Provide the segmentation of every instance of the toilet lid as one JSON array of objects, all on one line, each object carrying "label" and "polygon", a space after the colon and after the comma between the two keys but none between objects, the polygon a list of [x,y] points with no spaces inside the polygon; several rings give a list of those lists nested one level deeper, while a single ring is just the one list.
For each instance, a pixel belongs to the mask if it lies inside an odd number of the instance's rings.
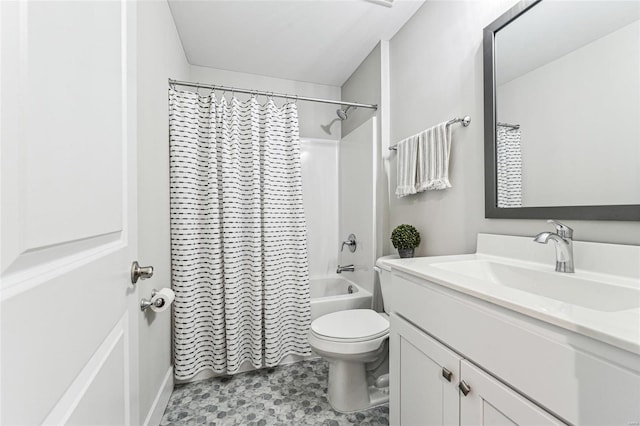
[{"label": "toilet lid", "polygon": [[311,325],[311,330],[316,334],[330,339],[339,340],[368,340],[383,336],[389,332],[389,321],[382,315],[370,309],[354,309],[335,312],[320,317],[313,321]]}]

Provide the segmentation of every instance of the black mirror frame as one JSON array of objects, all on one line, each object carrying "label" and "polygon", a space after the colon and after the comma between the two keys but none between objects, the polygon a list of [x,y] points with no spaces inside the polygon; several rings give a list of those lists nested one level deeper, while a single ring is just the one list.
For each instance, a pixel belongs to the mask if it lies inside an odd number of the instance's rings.
[{"label": "black mirror frame", "polygon": [[504,27],[542,0],[522,0],[486,27],[483,32],[484,105],[484,127],[485,193],[485,218],[537,219],[546,219],[550,218],[563,219],[592,220],[640,221],[640,205],[557,206],[545,207],[497,208],[496,129],[495,72],[495,34]]}]

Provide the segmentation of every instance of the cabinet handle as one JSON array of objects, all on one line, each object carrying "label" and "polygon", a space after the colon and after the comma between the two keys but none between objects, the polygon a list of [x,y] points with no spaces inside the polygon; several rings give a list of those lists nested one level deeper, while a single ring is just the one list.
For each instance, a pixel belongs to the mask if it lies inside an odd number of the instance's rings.
[{"label": "cabinet handle", "polygon": [[469,385],[463,380],[464,381],[459,382],[458,388],[459,386],[459,388],[462,392],[464,396],[467,396],[471,389]]},{"label": "cabinet handle", "polygon": [[442,370],[442,376],[449,382],[451,382],[452,378],[452,372],[446,368],[443,367]]}]

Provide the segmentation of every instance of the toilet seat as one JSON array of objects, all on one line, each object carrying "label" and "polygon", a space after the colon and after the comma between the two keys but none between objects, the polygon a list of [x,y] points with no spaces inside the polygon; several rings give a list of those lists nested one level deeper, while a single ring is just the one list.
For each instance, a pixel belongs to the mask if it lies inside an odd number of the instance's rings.
[{"label": "toilet seat", "polygon": [[312,322],[309,334],[309,342],[314,350],[324,356],[346,356],[368,354],[372,355],[379,350],[389,335],[389,322],[387,316],[376,312],[370,309],[356,309],[331,313],[318,318]]},{"label": "toilet seat", "polygon": [[319,318],[312,322],[311,326],[311,330],[316,336],[327,340],[339,342],[362,342],[376,339],[389,334],[389,322],[386,317],[370,309],[354,309],[330,313]]}]

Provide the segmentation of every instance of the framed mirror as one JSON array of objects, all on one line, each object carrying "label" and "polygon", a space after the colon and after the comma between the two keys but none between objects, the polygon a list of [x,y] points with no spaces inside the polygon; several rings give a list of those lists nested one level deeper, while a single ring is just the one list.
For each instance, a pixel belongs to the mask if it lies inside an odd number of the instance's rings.
[{"label": "framed mirror", "polygon": [[490,218],[617,220],[640,220],[640,1],[576,1],[530,0],[520,2],[484,29],[485,191],[485,217]]}]

